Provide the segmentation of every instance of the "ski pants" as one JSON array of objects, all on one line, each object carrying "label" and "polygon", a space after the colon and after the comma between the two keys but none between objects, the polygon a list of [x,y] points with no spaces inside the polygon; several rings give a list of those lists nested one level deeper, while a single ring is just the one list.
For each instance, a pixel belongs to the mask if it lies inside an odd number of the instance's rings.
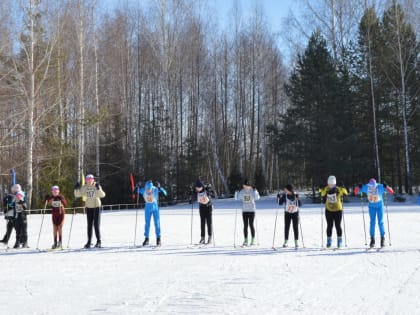
[{"label": "ski pants", "polygon": [[327,223],[327,228],[326,233],[327,231],[327,237],[331,237],[332,235],[332,231],[334,224],[336,229],[337,235],[337,237],[342,237],[342,230],[341,226],[342,216],[342,210],[336,211],[330,211],[326,209],[325,214],[326,219]]},{"label": "ski pants", "polygon": [[17,212],[17,217],[14,221],[14,225],[16,233],[16,244],[23,244],[27,243],[28,239],[27,228],[27,217],[25,212]]},{"label": "ski pants", "polygon": [[291,222],[293,222],[293,226],[294,238],[296,240],[298,240],[299,236],[299,229],[298,231],[299,223],[299,212],[292,213],[286,212],[285,211],[284,222],[284,239],[287,240],[289,239],[289,233]]},{"label": "ski pants", "polygon": [[145,209],[145,229],[144,234],[145,238],[149,238],[150,226],[150,222],[153,215],[154,226],[155,230],[156,238],[160,238],[161,236],[160,221],[160,216],[159,209],[157,205],[158,204],[146,204]]},{"label": "ski pants", "polygon": [[255,212],[243,212],[242,215],[244,226],[244,231],[243,229],[244,234],[244,238],[247,238],[248,236],[248,224],[251,231],[251,234],[252,238],[255,238],[255,230],[254,226]]},{"label": "ski pants", "polygon": [[368,210],[369,208],[370,224],[370,236],[373,237],[375,236],[375,232],[376,218],[377,216],[380,235],[383,236],[385,235],[384,220],[384,206],[382,202],[377,202],[379,203],[369,203]]},{"label": "ski pants", "polygon": [[15,220],[9,219],[7,221],[6,228],[6,232],[3,238],[6,244],[9,240],[15,224],[14,221]]},{"label": "ski pants", "polygon": [[204,238],[205,236],[205,226],[207,222],[207,228],[208,236],[211,237],[213,232],[212,227],[212,205],[206,205],[200,204],[199,207],[200,218],[201,228],[201,237]]},{"label": "ski pants", "polygon": [[88,243],[91,243],[92,237],[92,232],[93,226],[95,230],[95,234],[97,241],[97,242],[101,242],[100,225],[100,218],[101,214],[100,209],[99,207],[95,208],[86,208],[87,223],[87,227]]}]

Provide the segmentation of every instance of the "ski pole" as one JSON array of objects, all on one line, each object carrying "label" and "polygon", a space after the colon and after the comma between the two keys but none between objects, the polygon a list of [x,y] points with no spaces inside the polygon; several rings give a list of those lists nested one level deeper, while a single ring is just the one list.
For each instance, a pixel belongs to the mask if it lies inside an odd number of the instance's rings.
[{"label": "ski pole", "polygon": [[75,209],[73,206],[73,213],[70,226],[68,240],[67,244],[67,248],[69,248],[69,246],[71,235],[73,223],[74,218],[75,214]]},{"label": "ski pole", "polygon": [[303,233],[302,229],[301,218],[300,214],[299,212],[298,217],[299,222],[301,237],[302,241],[302,245],[304,249],[305,247]]},{"label": "ski pole", "polygon": [[347,244],[346,228],[345,220],[344,209],[342,210],[343,226],[344,237],[345,243],[345,247],[349,246]]},{"label": "ski pole", "polygon": [[387,194],[385,194],[385,206],[387,218],[388,231],[389,239],[389,246],[391,246],[391,237],[390,228],[388,210],[388,203]]},{"label": "ski pole", "polygon": [[44,218],[45,214],[45,211],[47,206],[48,200],[46,200],[45,203],[42,213],[42,216],[40,228],[39,232],[38,237],[36,248],[36,250],[39,250],[39,245],[40,237],[43,225]]},{"label": "ski pole", "polygon": [[324,242],[323,235],[324,231],[323,222],[323,210],[322,197],[322,193],[320,193],[321,209],[321,247],[323,250],[324,246]]},{"label": "ski pole", "polygon": [[137,193],[136,202],[136,208],[135,221],[134,238],[133,245],[135,248],[136,244],[136,238],[137,230],[138,216],[139,200],[139,193]]},{"label": "ski pole", "polygon": [[211,208],[212,206],[211,219],[212,222],[211,227],[211,231],[212,239],[213,247],[215,247],[215,242],[214,227],[214,220],[215,222],[214,217],[216,216],[213,216],[213,211],[214,209],[212,205]]},{"label": "ski pole", "polygon": [[237,223],[237,218],[238,208],[236,203],[235,215],[234,230],[234,243],[233,245],[235,249],[236,247],[236,239]]},{"label": "ski pole", "polygon": [[190,244],[193,245],[193,207],[194,209],[193,205],[194,205],[191,197],[191,212],[190,229]]},{"label": "ski pole", "polygon": [[275,238],[277,225],[278,211],[279,210],[277,206],[276,210],[275,221],[274,228],[273,237],[272,248],[275,249]]},{"label": "ski pole", "polygon": [[367,246],[367,237],[366,230],[365,217],[364,206],[362,196],[362,194],[360,194],[361,204],[362,209],[363,221],[364,232],[365,242],[365,246]]},{"label": "ski pole", "polygon": [[255,225],[256,239],[258,247],[260,245],[259,240],[258,225],[257,216],[255,211]]}]

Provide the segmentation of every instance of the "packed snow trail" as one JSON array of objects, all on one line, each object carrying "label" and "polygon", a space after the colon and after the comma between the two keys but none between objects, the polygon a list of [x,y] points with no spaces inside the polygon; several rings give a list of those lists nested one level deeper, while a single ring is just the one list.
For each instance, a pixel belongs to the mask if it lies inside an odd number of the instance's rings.
[{"label": "packed snow trail", "polygon": [[[392,244],[381,251],[365,251],[363,225],[360,203],[356,202],[345,204],[348,247],[340,250],[321,250],[320,219],[320,205],[304,205],[301,211],[303,233],[306,248],[279,248],[276,252],[271,249],[276,206],[274,197],[264,197],[257,205],[258,232],[260,245],[247,248],[233,248],[233,241],[235,210],[236,203],[232,200],[216,200],[214,214],[216,247],[190,248],[190,204],[161,209],[162,247],[156,250],[133,246],[135,210],[102,214],[103,249],[81,250],[86,240],[86,217],[78,213],[74,218],[70,249],[39,252],[33,249],[1,251],[0,258],[2,262],[0,294],[0,314],[251,314],[325,314],[355,314],[363,312],[370,314],[420,314],[420,296],[418,289],[420,282],[420,207],[414,204],[390,204],[389,209]],[[40,241],[40,249],[49,249],[52,243],[52,228],[47,215]],[[28,229],[30,247],[35,242],[42,216],[29,216]],[[276,246],[280,247],[283,241],[283,212],[279,211]],[[198,210],[194,208],[194,242],[199,241],[199,227]],[[144,225],[143,212],[139,212],[138,238],[137,243],[141,243]],[[236,239],[242,244],[242,220],[238,220]],[[150,236],[151,245],[155,242],[153,227]],[[68,217],[64,227],[65,236],[70,221]]]}]

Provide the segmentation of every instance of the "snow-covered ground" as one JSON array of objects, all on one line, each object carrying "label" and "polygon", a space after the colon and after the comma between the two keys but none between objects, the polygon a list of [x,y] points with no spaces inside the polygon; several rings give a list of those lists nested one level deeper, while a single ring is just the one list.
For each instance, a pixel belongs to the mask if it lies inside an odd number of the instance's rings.
[{"label": "snow-covered ground", "polygon": [[[135,211],[104,212],[101,221],[103,249],[86,251],[80,249],[86,241],[86,220],[83,214],[75,215],[69,249],[57,252],[38,252],[33,249],[0,251],[1,270],[0,301],[0,314],[160,314],[361,314],[420,314],[420,207],[414,203],[390,204],[389,211],[392,245],[379,252],[373,251],[366,252],[363,228],[363,218],[360,203],[356,201],[345,204],[345,220],[348,248],[339,251],[321,250],[321,205],[304,205],[301,214],[304,241],[306,248],[275,251],[271,249],[276,210],[275,196],[269,196],[257,201],[257,229],[259,246],[243,249],[233,247],[236,202],[232,200],[216,200],[214,208],[215,246],[203,248],[190,248],[191,205],[181,205],[161,209],[161,220],[163,247],[159,249],[133,247]],[[30,246],[35,247],[41,220],[41,215],[31,215],[28,223]],[[50,216],[46,216],[39,248],[46,249],[52,245],[52,230]],[[283,212],[279,211],[276,239],[276,245],[281,246],[283,239]],[[193,225],[193,243],[199,240],[199,216],[195,205]],[[143,241],[143,212],[139,211],[137,245]],[[242,219],[238,210],[237,244],[242,242]],[[67,245],[71,214],[66,219],[64,244]],[[0,227],[0,233],[4,232],[5,225]],[[15,241],[13,233],[10,245]],[[156,241],[152,233],[151,242]]]}]

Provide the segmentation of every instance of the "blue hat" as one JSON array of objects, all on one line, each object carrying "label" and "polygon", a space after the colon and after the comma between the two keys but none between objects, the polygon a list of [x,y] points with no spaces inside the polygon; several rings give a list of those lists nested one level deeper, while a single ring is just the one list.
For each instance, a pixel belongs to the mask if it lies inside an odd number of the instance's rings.
[{"label": "blue hat", "polygon": [[153,182],[149,180],[149,181],[146,182],[145,187],[146,190],[149,190],[153,188]]},{"label": "blue hat", "polygon": [[198,179],[195,184],[195,187],[204,187],[204,186],[203,182],[199,179]]}]

